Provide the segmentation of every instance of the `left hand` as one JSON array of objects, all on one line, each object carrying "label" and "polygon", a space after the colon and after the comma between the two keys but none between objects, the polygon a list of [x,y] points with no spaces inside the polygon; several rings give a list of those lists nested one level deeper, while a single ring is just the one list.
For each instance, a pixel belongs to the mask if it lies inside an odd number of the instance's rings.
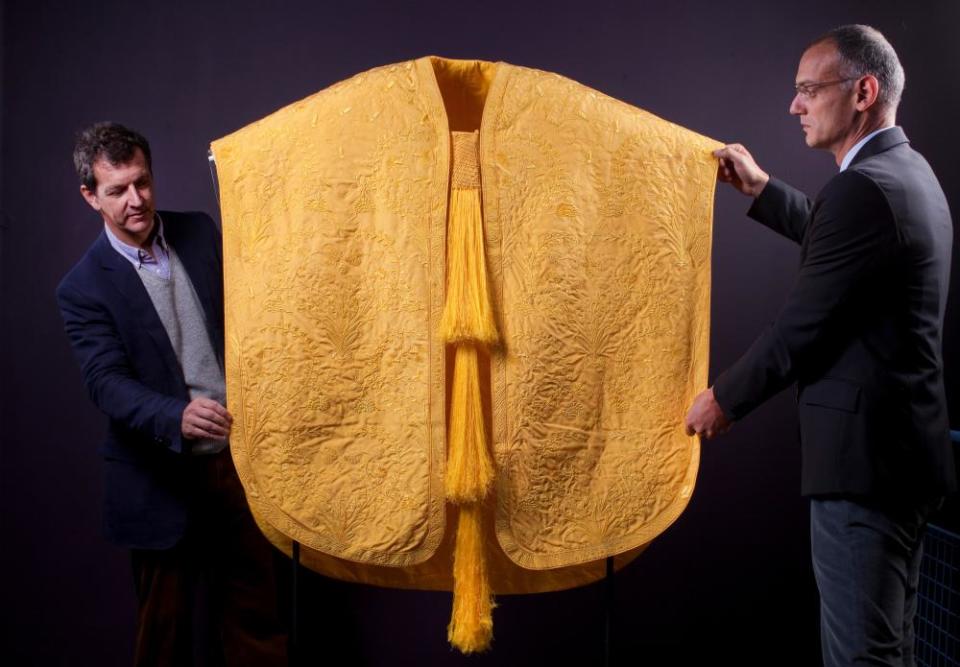
[{"label": "left hand", "polygon": [[219,441],[226,441],[229,436],[233,419],[225,407],[215,400],[203,397],[197,397],[188,404],[182,413],[181,430],[183,436],[188,439],[208,438]]},{"label": "left hand", "polygon": [[696,434],[705,439],[710,439],[715,436],[724,434],[732,428],[733,424],[725,415],[714,397],[713,387],[711,387],[698,394],[688,412],[684,422],[687,435],[692,436]]}]

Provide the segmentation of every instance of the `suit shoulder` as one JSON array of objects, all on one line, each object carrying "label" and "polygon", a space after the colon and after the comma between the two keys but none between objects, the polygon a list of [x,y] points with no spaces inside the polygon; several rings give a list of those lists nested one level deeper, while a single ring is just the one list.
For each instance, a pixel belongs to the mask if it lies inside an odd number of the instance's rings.
[{"label": "suit shoulder", "polygon": [[891,201],[899,207],[913,197],[918,197],[945,202],[945,196],[939,181],[926,159],[918,152],[905,144],[869,158],[855,164],[852,169],[877,185]]},{"label": "suit shoulder", "polygon": [[856,169],[848,169],[832,177],[821,191],[817,198],[817,207],[827,211],[842,212],[846,214],[857,213],[870,214],[876,214],[884,212],[892,212],[888,199],[887,193],[881,183],[872,174]]},{"label": "suit shoulder", "polygon": [[820,194],[821,199],[828,197],[882,197],[883,193],[877,180],[869,173],[856,168],[850,168],[835,175],[824,187]]},{"label": "suit shoulder", "polygon": [[855,169],[847,169],[833,177],[822,190],[817,199],[815,216],[822,221],[830,220],[832,225],[837,225],[847,228],[872,228],[874,232],[889,233],[895,229],[896,217],[887,192],[878,181],[869,174]]},{"label": "suit shoulder", "polygon": [[67,272],[63,277],[56,288],[55,293],[58,299],[68,292],[82,291],[86,287],[95,283],[98,273],[99,262],[97,258],[98,246],[102,237],[98,237],[87,249],[82,256]]}]

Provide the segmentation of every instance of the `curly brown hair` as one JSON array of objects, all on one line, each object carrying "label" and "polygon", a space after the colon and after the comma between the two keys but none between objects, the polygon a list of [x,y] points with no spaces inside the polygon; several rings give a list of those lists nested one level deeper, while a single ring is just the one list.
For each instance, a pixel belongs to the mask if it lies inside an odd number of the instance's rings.
[{"label": "curly brown hair", "polygon": [[74,165],[82,184],[90,190],[96,190],[96,181],[93,166],[96,161],[102,159],[113,165],[125,164],[133,158],[137,149],[142,151],[148,168],[152,174],[151,154],[148,141],[141,134],[118,123],[106,121],[94,124],[78,133],[73,155]]}]

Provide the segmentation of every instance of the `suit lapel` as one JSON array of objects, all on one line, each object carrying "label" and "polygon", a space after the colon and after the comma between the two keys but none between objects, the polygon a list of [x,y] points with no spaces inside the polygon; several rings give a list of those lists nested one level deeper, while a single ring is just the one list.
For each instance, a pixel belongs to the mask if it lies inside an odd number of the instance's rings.
[{"label": "suit lapel", "polygon": [[166,239],[178,257],[191,282],[203,309],[207,331],[215,354],[222,364],[222,334],[220,315],[216,310],[214,304],[218,301],[215,297],[215,286],[212,282],[214,272],[210,271],[211,250],[206,243],[193,241],[192,237],[194,230],[189,229],[190,221],[182,221],[170,213],[164,213],[164,232]]},{"label": "suit lapel", "polygon": [[180,365],[161,320],[146,289],[131,263],[117,252],[110,244],[104,231],[97,240],[94,251],[100,266],[109,281],[126,301],[129,311],[156,344],[162,360],[174,376],[183,377]]},{"label": "suit lapel", "polygon": [[216,321],[213,305],[212,287],[210,283],[209,253],[200,252],[203,248],[198,248],[199,244],[185,241],[184,236],[176,225],[170,225],[169,229],[165,224],[166,238],[176,253],[189,277],[195,291],[201,303],[209,330]]}]

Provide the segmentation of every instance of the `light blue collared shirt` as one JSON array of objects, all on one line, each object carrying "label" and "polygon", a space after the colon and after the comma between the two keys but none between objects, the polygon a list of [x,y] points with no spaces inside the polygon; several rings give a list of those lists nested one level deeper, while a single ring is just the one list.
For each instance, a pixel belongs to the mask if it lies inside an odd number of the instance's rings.
[{"label": "light blue collared shirt", "polygon": [[171,272],[170,267],[169,254],[163,232],[162,220],[159,215],[155,213],[156,231],[154,235],[150,253],[125,243],[118,238],[105,223],[104,228],[111,246],[122,256],[129,261],[138,270],[146,270],[166,280],[170,279]]},{"label": "light blue collared shirt", "polygon": [[863,138],[852,147],[844,157],[841,163],[839,171],[842,172],[848,168],[857,154],[868,141],[880,133],[893,128],[896,126],[891,126],[879,129],[869,134]]}]

